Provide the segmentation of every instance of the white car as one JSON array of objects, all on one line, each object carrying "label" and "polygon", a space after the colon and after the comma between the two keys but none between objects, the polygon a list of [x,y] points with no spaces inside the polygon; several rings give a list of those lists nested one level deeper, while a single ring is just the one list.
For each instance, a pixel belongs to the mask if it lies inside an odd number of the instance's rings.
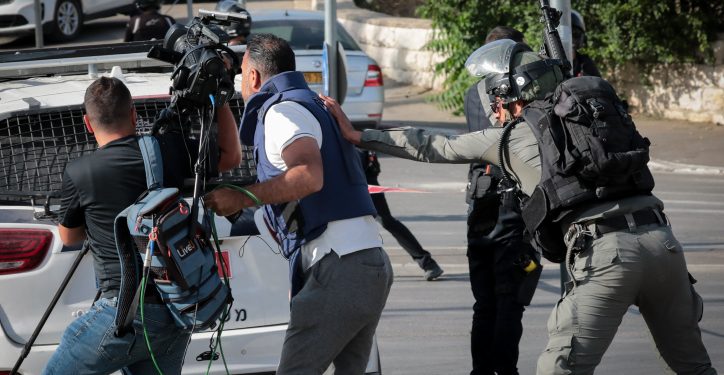
[{"label": "white car", "polygon": [[[99,47],[56,49],[34,52],[35,61],[0,62],[0,375],[7,374],[13,366],[79,251],[62,245],[52,216],[57,210],[62,171],[67,162],[95,148],[95,139],[84,129],[82,102],[84,93],[96,74],[108,74],[113,66],[119,66],[113,75],[124,80],[132,93],[139,118],[138,127],[147,130],[157,113],[168,105],[169,66],[146,58],[146,52],[124,53],[140,45],[119,44]],[[216,225],[222,242],[221,247],[229,267],[234,304],[221,339],[230,374],[272,374],[277,367],[289,318],[289,298],[288,263],[280,254],[272,238],[257,234],[255,225],[240,220],[232,225],[224,218],[216,218]],[[52,313],[20,370],[23,375],[39,374],[57,347],[62,333],[73,320],[89,309],[96,293],[96,285],[91,256],[86,255]],[[198,357],[209,350],[210,332],[195,333],[188,348],[183,369],[183,374],[205,374],[209,361]],[[256,181],[254,165],[245,164],[220,179],[225,182],[243,185]],[[371,374],[380,374],[378,351],[374,343],[367,371]],[[220,358],[212,362],[211,374],[226,374]],[[230,104],[237,117],[243,109],[243,102],[237,97]],[[0,61],[9,61],[12,53],[0,54]],[[251,150],[245,149],[246,156],[250,158]]]},{"label": "white car", "polygon": [[[270,33],[288,41],[296,54],[297,70],[303,71],[310,88],[318,92],[322,92],[322,48],[324,40],[324,13],[316,11],[285,10],[253,11],[251,33]],[[381,122],[384,98],[384,88],[382,72],[378,64],[363,52],[354,40],[341,25],[337,23],[338,38],[344,48],[346,59],[347,94],[343,104],[343,109],[355,126],[359,128],[376,128]]]},{"label": "white car", "polygon": [[[68,41],[78,36],[82,27],[83,22],[98,18],[114,16],[119,13],[130,14],[135,8],[135,0],[41,0],[41,16],[44,33],[55,40]],[[15,36],[34,32],[36,22],[34,0],[0,0],[0,36]]]}]

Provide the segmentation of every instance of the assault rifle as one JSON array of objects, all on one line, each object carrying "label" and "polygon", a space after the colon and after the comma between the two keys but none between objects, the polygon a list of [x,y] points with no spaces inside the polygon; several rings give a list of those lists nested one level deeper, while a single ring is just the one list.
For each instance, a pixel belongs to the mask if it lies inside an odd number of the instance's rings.
[{"label": "assault rifle", "polygon": [[567,58],[560,36],[556,28],[558,27],[562,13],[558,10],[550,6],[549,0],[540,0],[540,7],[542,14],[541,22],[545,24],[545,28],[543,38],[544,43],[543,46],[545,55],[552,59],[556,59],[561,61],[563,66],[562,69],[566,78],[570,77],[571,63]]}]

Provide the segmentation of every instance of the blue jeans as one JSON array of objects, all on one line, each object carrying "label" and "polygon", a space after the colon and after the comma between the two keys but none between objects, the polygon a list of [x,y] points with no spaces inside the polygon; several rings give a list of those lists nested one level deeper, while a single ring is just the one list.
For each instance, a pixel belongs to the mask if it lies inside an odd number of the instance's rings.
[{"label": "blue jeans", "polygon": [[[46,366],[42,374],[56,374],[60,375],[77,374],[109,374],[115,371],[122,370],[124,374],[156,374],[144,337],[140,317],[140,310],[133,323],[135,333],[129,333],[122,337],[114,336],[117,298],[109,299],[102,298],[95,303],[89,311],[71,323],[62,336],[60,344]],[[144,304],[145,323],[155,358],[164,375],[180,374],[185,350],[190,335],[189,331],[180,330],[175,324],[165,305]]]}]

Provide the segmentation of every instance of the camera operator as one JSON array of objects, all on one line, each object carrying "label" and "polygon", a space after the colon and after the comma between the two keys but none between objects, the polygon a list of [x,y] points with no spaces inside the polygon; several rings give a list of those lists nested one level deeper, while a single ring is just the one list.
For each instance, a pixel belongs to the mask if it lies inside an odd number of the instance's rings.
[{"label": "camera operator", "polygon": [[334,122],[315,92],[309,89],[301,72],[295,71],[295,55],[287,42],[270,34],[254,34],[250,37],[242,62],[241,94],[246,104],[240,130],[242,143],[255,146],[259,183],[248,187],[248,193],[224,188],[206,194],[205,203],[220,215],[233,214],[246,207],[262,204],[264,220],[280,245],[282,253],[290,262],[292,284],[291,293],[291,314],[277,375],[322,373],[333,362],[337,374],[356,375],[364,373],[369,357],[375,331],[392,283],[392,269],[387,255],[382,248],[377,225],[374,218],[375,212],[356,150],[336,131]]},{"label": "camera operator", "polygon": [[[90,310],[74,321],[65,331],[58,347],[45,368],[43,374],[106,374],[122,369],[125,374],[152,374],[156,365],[165,374],[180,374],[184,353],[191,333],[178,328],[155,288],[147,289],[144,306],[145,324],[158,363],[153,363],[143,337],[140,315],[133,322],[135,333],[119,337],[114,336],[116,309],[121,281],[121,268],[114,235],[114,220],[119,213],[135,201],[147,189],[145,168],[136,133],[137,115],[128,89],[119,79],[102,77],[92,83],[87,89],[84,100],[85,110],[84,121],[89,132],[94,134],[99,147],[96,151],[68,163],[63,176],[60,222],[58,228],[61,240],[67,245],[73,245],[85,240],[90,247],[101,298],[93,304]],[[196,156],[187,151],[196,149],[177,133],[169,132],[158,136],[163,158],[164,186],[182,188],[184,178],[193,176],[193,163]],[[217,165],[220,172],[240,164],[241,151],[232,114],[228,106],[221,108],[218,115],[220,156]]]}]

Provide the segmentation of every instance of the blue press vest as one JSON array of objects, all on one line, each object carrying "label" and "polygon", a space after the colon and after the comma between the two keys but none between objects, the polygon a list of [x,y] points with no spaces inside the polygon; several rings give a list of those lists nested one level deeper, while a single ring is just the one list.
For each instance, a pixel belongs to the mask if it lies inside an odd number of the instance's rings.
[{"label": "blue press vest", "polygon": [[326,229],[328,222],[376,214],[375,210],[368,191],[367,184],[361,164],[353,145],[343,139],[338,127],[315,92],[309,89],[301,73],[296,71],[280,73],[266,81],[258,93],[249,98],[241,123],[240,134],[243,143],[249,145],[253,142],[257,169],[258,180],[262,182],[283,173],[267,159],[265,148],[265,126],[273,126],[273,124],[264,125],[264,118],[267,111],[272,105],[285,101],[292,101],[301,105],[311,112],[320,124],[323,138],[321,153],[323,165],[324,184],[321,190],[298,201],[281,204],[268,204],[263,207],[267,220],[271,225],[282,248],[283,255],[288,258],[293,257],[303,244],[320,236]]}]

